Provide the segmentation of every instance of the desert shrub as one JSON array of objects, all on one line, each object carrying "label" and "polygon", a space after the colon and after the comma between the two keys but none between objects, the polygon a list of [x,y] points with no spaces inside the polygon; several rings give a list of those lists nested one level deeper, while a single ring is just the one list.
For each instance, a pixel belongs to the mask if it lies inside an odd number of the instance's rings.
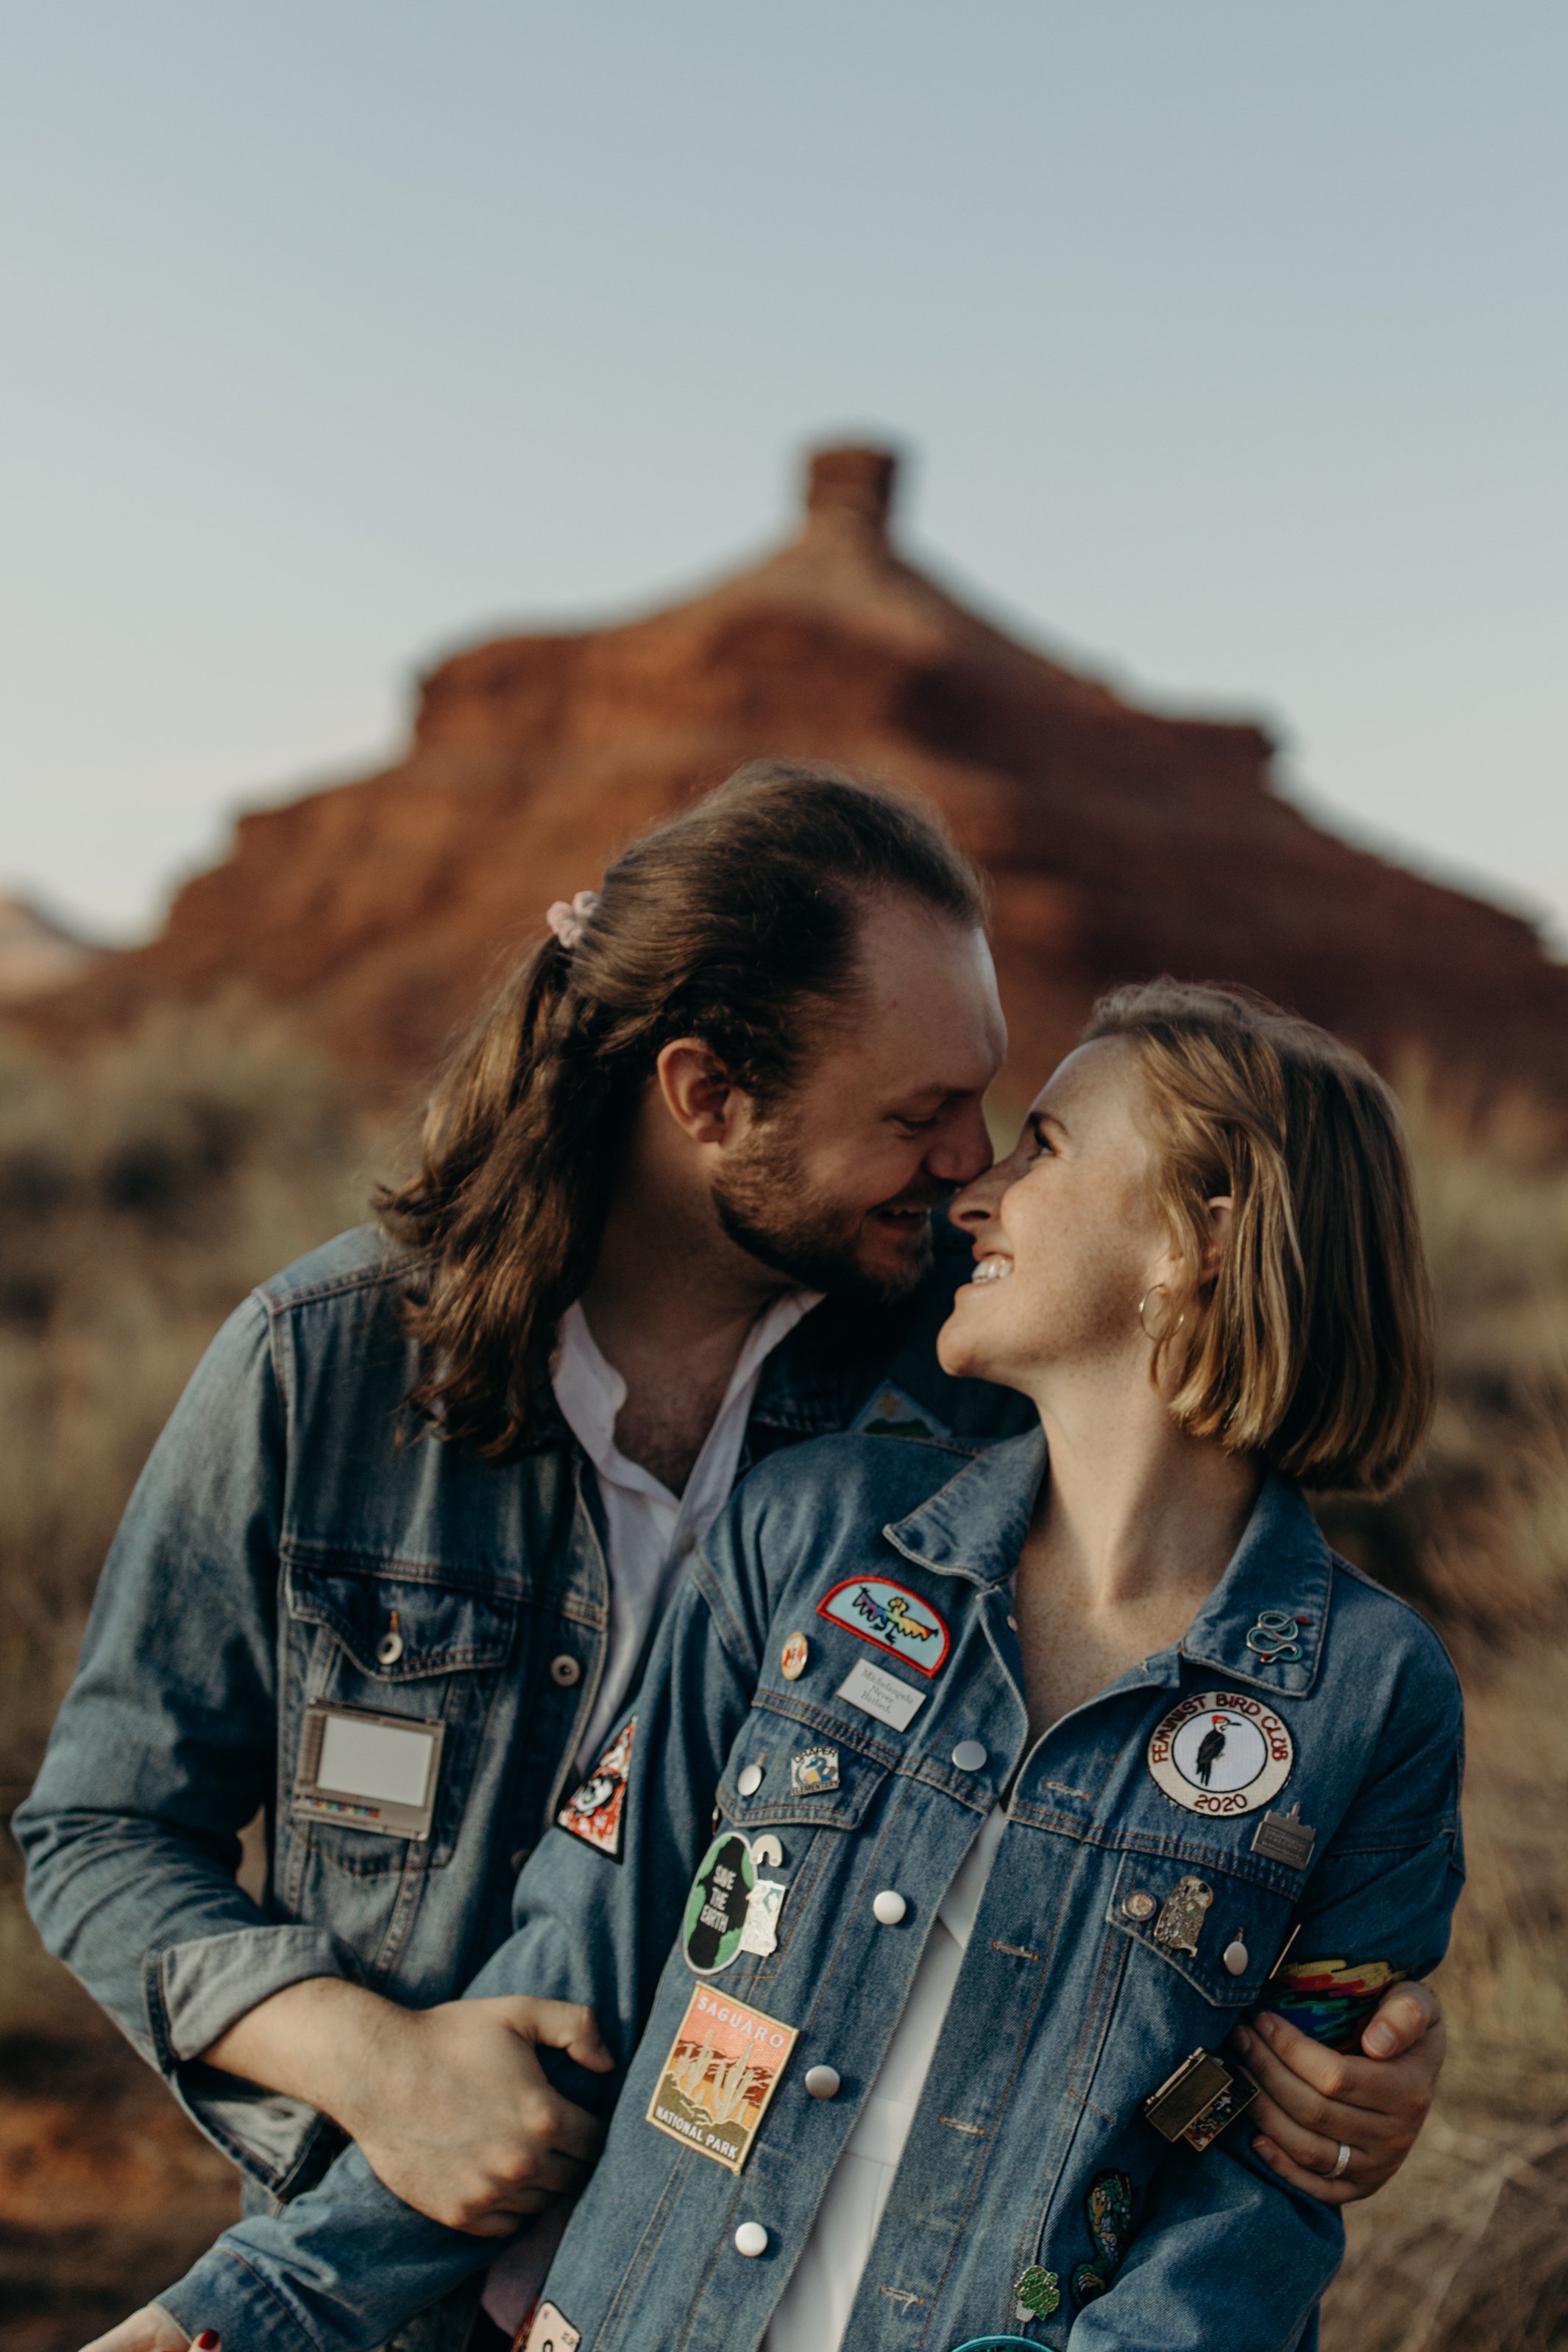
[{"label": "desert shrub", "polygon": [[129,1037],[65,1058],[0,1040],[0,1409],[8,1441],[0,1454],[0,1776],[10,1808],[28,1782],[70,1670],[102,1555],[143,1458],[208,1339],[232,1307],[258,1280],[366,1212],[376,1118],[342,1074],[305,1048],[284,1024],[236,1001],[199,1011],[161,1010]]}]

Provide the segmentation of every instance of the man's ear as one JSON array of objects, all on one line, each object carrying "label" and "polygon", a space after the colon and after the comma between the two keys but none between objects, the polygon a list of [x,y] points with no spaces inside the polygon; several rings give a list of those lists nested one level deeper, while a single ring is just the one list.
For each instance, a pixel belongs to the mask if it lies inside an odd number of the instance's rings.
[{"label": "man's ear", "polygon": [[734,1085],[725,1066],[703,1040],[688,1037],[672,1041],[662,1049],[655,1063],[655,1086],[666,1108],[688,1139],[696,1144],[723,1144],[733,1140],[745,1096]]}]

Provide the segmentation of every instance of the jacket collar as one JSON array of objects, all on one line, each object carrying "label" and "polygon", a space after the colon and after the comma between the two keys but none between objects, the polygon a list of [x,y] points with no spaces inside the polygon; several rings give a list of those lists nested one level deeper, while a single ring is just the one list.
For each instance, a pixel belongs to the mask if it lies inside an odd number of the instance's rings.
[{"label": "jacket collar", "polygon": [[[1218,1670],[1227,1681],[1278,1695],[1304,1696],[1315,1685],[1326,1628],[1332,1582],[1332,1554],[1299,1489],[1270,1472],[1264,1480],[1240,1543],[1217,1587],[1196,1615],[1175,1654]],[[883,1528],[885,1538],[912,1563],[990,1589],[1013,1575],[1048,1463],[1044,1433],[1038,1429],[992,1446],[965,1466],[904,1519]]]}]

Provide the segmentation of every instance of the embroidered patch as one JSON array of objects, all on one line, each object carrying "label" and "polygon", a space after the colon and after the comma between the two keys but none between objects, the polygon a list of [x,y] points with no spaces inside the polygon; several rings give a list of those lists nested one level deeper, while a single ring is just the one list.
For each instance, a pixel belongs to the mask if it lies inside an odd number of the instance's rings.
[{"label": "embroidered patch", "polygon": [[734,2174],[741,2171],[798,2035],[790,2026],[702,1986],[695,1990],[660,2074],[644,2120]]},{"label": "embroidered patch", "polygon": [[588,1777],[556,1816],[557,1824],[618,1863],[622,1860],[624,1810],[635,1728],[635,1717],[627,1721]]},{"label": "embroidered patch", "polygon": [[791,1792],[796,1795],[812,1795],[835,1791],[840,1786],[840,1758],[837,1747],[821,1744],[800,1751],[791,1757],[789,1767]]},{"label": "embroidered patch", "polygon": [[944,1664],[950,1646],[948,1629],[941,1615],[917,1594],[884,1577],[851,1578],[834,1586],[818,1604],[818,1613],[909,1664],[926,1677],[934,1676]]},{"label": "embroidered patch", "polygon": [[553,2303],[547,2302],[538,2305],[521,2352],[577,2352],[582,2341],[580,2332],[571,2326]]},{"label": "embroidered patch", "polygon": [[889,1383],[875,1391],[851,1424],[852,1432],[917,1440],[943,1440],[952,1437],[952,1429],[898,1386]]},{"label": "embroidered patch", "polygon": [[1390,1985],[1405,1980],[1410,1972],[1381,1960],[1356,1964],[1335,1958],[1285,1963],[1266,1996],[1269,2007],[1306,2034],[1334,2048],[1352,2049]]},{"label": "embroidered patch", "polygon": [[1018,2277],[1013,2289],[1015,2316],[1021,2320],[1048,2317],[1057,2310],[1061,2301],[1059,2279],[1056,2273],[1032,2263]]},{"label": "embroidered patch", "polygon": [[1281,1790],[1294,1764],[1291,1734],[1279,1715],[1249,1695],[1215,1691],[1190,1696],[1166,1713],[1151,1736],[1147,1751],[1148,1769],[1164,1793],[1181,1808],[1202,1815],[1243,1815],[1268,1804]]}]

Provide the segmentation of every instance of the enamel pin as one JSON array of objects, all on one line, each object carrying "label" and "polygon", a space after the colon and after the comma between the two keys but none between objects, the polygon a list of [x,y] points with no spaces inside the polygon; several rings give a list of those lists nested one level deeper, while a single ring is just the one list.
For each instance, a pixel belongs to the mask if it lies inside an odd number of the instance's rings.
[{"label": "enamel pin", "polygon": [[867,1402],[850,1426],[854,1433],[918,1440],[951,1438],[951,1429],[902,1389],[890,1383],[878,1390]]},{"label": "enamel pin", "polygon": [[582,2339],[580,2331],[571,2326],[553,2303],[546,2302],[538,2305],[522,2352],[577,2352]]},{"label": "enamel pin", "polygon": [[695,1988],[661,2071],[644,2120],[734,2174],[741,2171],[797,2037],[796,2030],[743,2003],[729,2000],[706,1987]]},{"label": "enamel pin", "polygon": [[1257,1621],[1246,1636],[1246,1646],[1265,1663],[1298,1661],[1302,1654],[1298,1628],[1303,1621],[1286,1612],[1270,1609],[1260,1612]]},{"label": "enamel pin", "polygon": [[785,1680],[794,1682],[803,1674],[809,1659],[810,1647],[807,1636],[801,1632],[798,1631],[791,1633],[783,1644],[780,1658],[780,1671]]},{"label": "enamel pin", "polygon": [[618,1863],[622,1860],[624,1809],[635,1729],[634,1717],[627,1722],[588,1776],[556,1817],[556,1824]]},{"label": "enamel pin", "polygon": [[1232,2069],[1210,2053],[1199,2048],[1186,2060],[1145,2104],[1145,2118],[1169,2142],[1181,2137],[1200,2153],[1258,2096],[1258,2087],[1241,2068]]},{"label": "enamel pin", "polygon": [[1154,1941],[1168,1949],[1197,1956],[1198,1939],[1207,1912],[1214,1899],[1211,1887],[1195,1876],[1184,1875],[1162,1907],[1152,1932]]},{"label": "enamel pin", "polygon": [[837,1747],[822,1745],[803,1749],[791,1757],[789,1768],[791,1793],[798,1796],[829,1793],[840,1787],[840,1760]]},{"label": "enamel pin", "polygon": [[1194,1695],[1166,1713],[1151,1735],[1147,1753],[1148,1769],[1157,1786],[1174,1803],[1192,1812],[1212,1816],[1240,1815],[1260,1809],[1280,1793],[1294,1764],[1294,1750],[1290,1730],[1278,1714],[1249,1695],[1216,1691]]},{"label": "enamel pin", "polygon": [[[1058,2309],[1061,2298],[1057,2273],[1038,2264],[1030,2264],[1014,2284],[1014,2316],[1021,2321],[1049,2317]],[[980,2339],[1004,2342],[1019,2339]]]},{"label": "enamel pin", "polygon": [[916,1593],[889,1579],[873,1576],[848,1579],[834,1586],[817,1605],[819,1614],[910,1665],[925,1676],[935,1676],[946,1658],[950,1645],[947,1625],[936,1610]]},{"label": "enamel pin", "polygon": [[1299,1802],[1284,1816],[1268,1811],[1252,1837],[1250,1852],[1299,1871],[1306,1870],[1312,1857],[1316,1833],[1314,1827],[1301,1821]]}]

